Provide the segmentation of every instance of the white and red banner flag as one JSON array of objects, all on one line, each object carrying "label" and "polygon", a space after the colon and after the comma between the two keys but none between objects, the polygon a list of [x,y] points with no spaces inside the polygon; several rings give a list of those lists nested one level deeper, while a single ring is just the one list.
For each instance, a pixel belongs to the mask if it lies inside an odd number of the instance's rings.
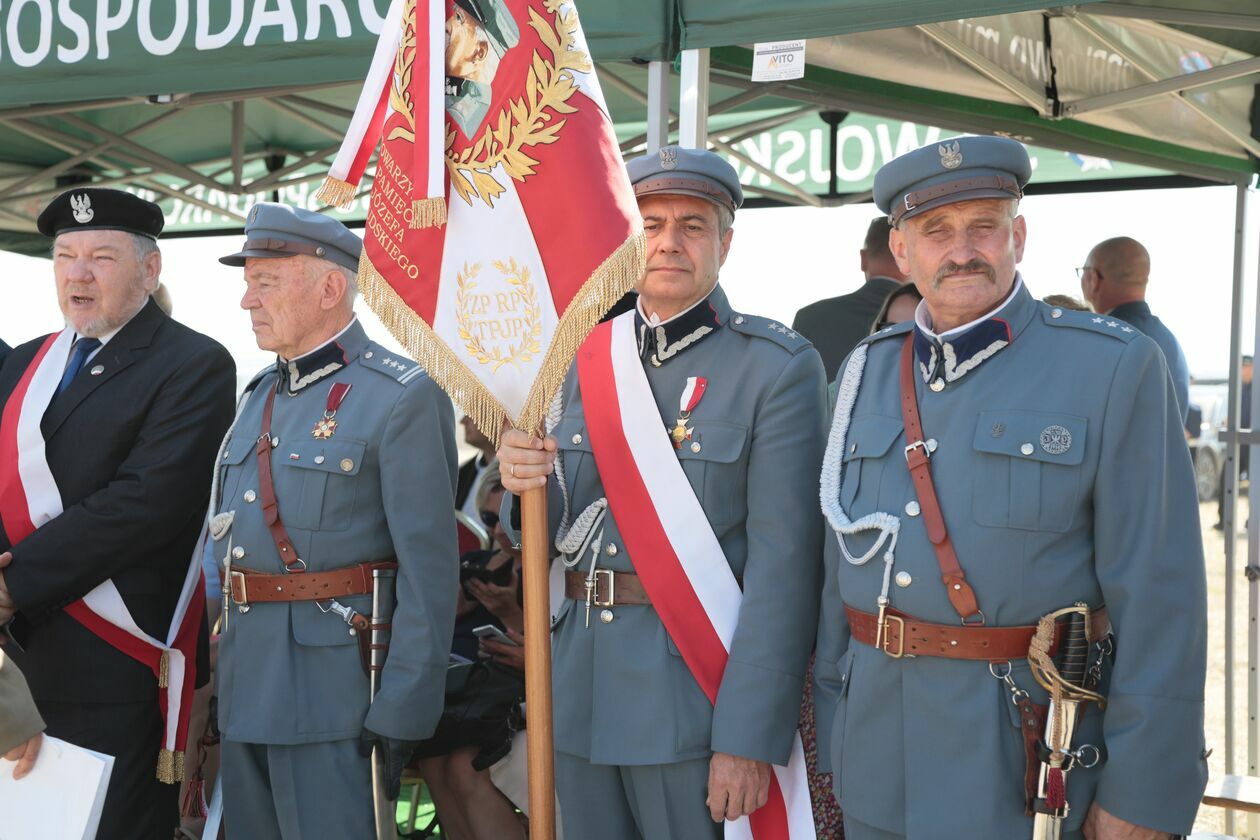
[{"label": "white and red banner flag", "polygon": [[394,0],[347,138],[321,194],[334,204],[353,197],[372,151],[380,145],[358,280],[365,299],[399,341],[486,433],[496,438],[505,417],[521,429],[537,430],[579,347],[594,324],[641,277],[645,259],[641,221],[607,109],[572,1],[554,0]]}]

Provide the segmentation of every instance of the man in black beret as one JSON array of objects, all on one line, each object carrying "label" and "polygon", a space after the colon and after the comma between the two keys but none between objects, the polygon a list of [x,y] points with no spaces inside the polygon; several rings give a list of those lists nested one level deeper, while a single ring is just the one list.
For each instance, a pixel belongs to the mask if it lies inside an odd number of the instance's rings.
[{"label": "man in black beret", "polygon": [[150,298],[159,281],[163,261],[156,242],[164,217],[156,205],[116,189],[76,188],[57,197],[38,218],[39,231],[51,237],[56,294],[66,322],[65,329],[14,348],[0,366],[0,452],[21,454],[21,460],[0,455],[0,624],[16,642],[5,648],[24,672],[49,734],[115,757],[98,838],[167,838],[178,825],[178,777],[182,775],[181,710],[191,705],[192,686],[207,677],[204,602],[194,555],[206,507],[215,450],[232,418],[236,368],[220,344],[169,319]]}]

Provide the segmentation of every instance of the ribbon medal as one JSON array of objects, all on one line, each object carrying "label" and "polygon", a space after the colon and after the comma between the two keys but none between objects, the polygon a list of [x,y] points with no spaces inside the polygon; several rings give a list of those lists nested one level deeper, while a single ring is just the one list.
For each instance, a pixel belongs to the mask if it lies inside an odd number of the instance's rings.
[{"label": "ribbon medal", "polygon": [[338,425],[335,419],[336,413],[352,386],[347,383],[334,383],[330,389],[323,418],[317,421],[312,431],[312,436],[318,440],[329,440],[334,434]]},{"label": "ribbon medal", "polygon": [[694,430],[686,426],[692,412],[701,400],[707,387],[707,379],[703,377],[688,377],[686,386],[680,398],[679,407],[679,415],[675,426],[669,433],[675,449],[681,449],[683,442],[691,438]]}]

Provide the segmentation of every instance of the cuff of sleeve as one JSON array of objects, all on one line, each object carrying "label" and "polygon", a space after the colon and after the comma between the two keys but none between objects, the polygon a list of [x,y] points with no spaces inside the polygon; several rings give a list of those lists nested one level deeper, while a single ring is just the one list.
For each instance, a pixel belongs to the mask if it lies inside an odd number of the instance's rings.
[{"label": "cuff of sleeve", "polygon": [[1109,698],[1104,720],[1107,760],[1100,777],[1095,799],[1101,807],[1113,815],[1136,825],[1177,835],[1191,833],[1207,780],[1207,766],[1204,743],[1202,702],[1158,697],[1114,694]]},{"label": "cuff of sleeve", "polygon": [[373,701],[364,720],[364,727],[380,735],[397,740],[410,741],[420,741],[433,736],[444,707],[445,681],[445,668],[440,672],[423,672],[413,681],[414,689],[409,691],[399,690],[397,686],[391,687],[385,686]]},{"label": "cuff of sleeve", "polygon": [[793,740],[799,720],[804,676],[788,674],[733,660],[727,663],[714,709],[711,738],[713,750],[782,766],[789,762]]}]

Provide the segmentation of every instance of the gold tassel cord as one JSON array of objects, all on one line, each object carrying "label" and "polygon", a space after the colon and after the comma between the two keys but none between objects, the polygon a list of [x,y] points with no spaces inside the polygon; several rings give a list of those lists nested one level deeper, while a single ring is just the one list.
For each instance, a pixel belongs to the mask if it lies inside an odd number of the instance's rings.
[{"label": "gold tassel cord", "polygon": [[164,689],[169,686],[169,676],[170,660],[169,651],[164,650],[160,656],[158,677],[158,687]]},{"label": "gold tassel cord", "polygon": [[337,207],[344,210],[349,209],[354,200],[357,186],[343,180],[328,176],[315,194],[315,199],[328,206]]},{"label": "gold tassel cord", "polygon": [[[358,284],[364,299],[391,333],[430,376],[493,442],[496,447],[506,413],[497,399],[427,323],[414,312],[374,267],[365,252],[361,257]],[[540,430],[548,405],[562,385],[581,343],[600,318],[637,283],[643,273],[646,261],[645,235],[640,231],[634,234],[601,264],[573,298],[560,321],[520,417],[513,420],[513,426],[536,433]]]},{"label": "gold tassel cord", "polygon": [[434,227],[445,225],[447,221],[447,205],[444,198],[439,197],[412,201],[412,215],[409,225],[411,230]]},{"label": "gold tassel cord", "polygon": [[[166,749],[161,749],[158,756],[156,774],[158,780],[163,783],[168,784],[173,784],[180,780],[176,778],[176,753]],[[182,763],[181,761],[179,776],[182,777]]]}]

